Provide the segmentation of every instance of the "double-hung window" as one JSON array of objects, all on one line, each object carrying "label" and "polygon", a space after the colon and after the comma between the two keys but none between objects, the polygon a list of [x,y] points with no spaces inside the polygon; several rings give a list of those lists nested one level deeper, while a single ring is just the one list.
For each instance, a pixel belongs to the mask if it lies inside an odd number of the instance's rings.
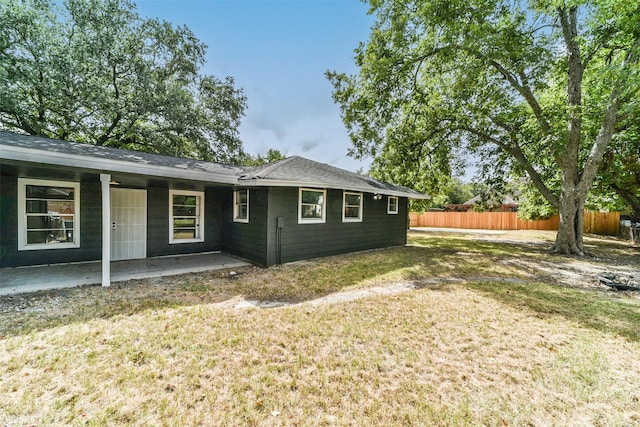
[{"label": "double-hung window", "polygon": [[322,190],[305,188],[299,188],[299,205],[298,209],[299,215],[299,223],[324,223],[326,220],[326,190]]},{"label": "double-hung window", "polygon": [[398,197],[394,196],[388,196],[388,205],[387,214],[398,214]]},{"label": "double-hung window", "polygon": [[343,194],[343,222],[361,222],[362,218],[363,198],[362,193],[346,192],[346,190]]},{"label": "double-hung window", "polygon": [[80,200],[80,185],[76,182],[68,182],[18,178],[18,250],[75,248],[80,246],[80,228],[79,224]]},{"label": "double-hung window", "polygon": [[181,243],[200,242],[204,241],[204,192],[191,191],[169,190],[169,239],[170,243]]},{"label": "double-hung window", "polygon": [[249,223],[249,189],[243,189],[234,191],[234,221],[236,222]]}]

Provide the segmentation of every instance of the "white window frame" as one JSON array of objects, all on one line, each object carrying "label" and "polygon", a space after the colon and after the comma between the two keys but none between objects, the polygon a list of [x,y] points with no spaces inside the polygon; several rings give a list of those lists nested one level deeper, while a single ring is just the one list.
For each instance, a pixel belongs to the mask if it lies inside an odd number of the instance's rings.
[{"label": "white window frame", "polygon": [[[59,181],[35,179],[23,178],[18,178],[18,251],[27,250],[60,249],[76,248],[80,247],[80,183],[76,182]],[[57,243],[53,244],[45,243],[27,244],[27,227],[26,190],[27,185],[45,186],[54,187],[69,187],[74,189],[74,198],[73,202],[74,206],[73,237],[74,242]]]},{"label": "white window frame", "polygon": [[[395,196],[388,196],[387,214],[398,214],[399,210],[399,197]],[[395,200],[395,210],[392,209],[391,204],[391,199]]]},{"label": "white window frame", "polygon": [[[308,188],[304,188],[300,187],[299,190],[298,213],[298,224],[311,224],[326,223],[326,213],[327,199],[326,197],[327,193],[326,189]],[[302,218],[302,197],[303,191],[308,191],[321,193],[323,194],[322,199],[322,214],[321,218]]]},{"label": "white window frame", "polygon": [[[169,189],[169,244],[175,244],[204,242],[205,219],[204,215],[205,195],[203,191],[193,191],[177,190]],[[200,204],[196,218],[199,219],[199,223],[196,223],[198,237],[194,238],[174,239],[174,226],[173,203],[173,199],[175,195],[195,196],[200,197]]]},{"label": "white window frame", "polygon": [[[239,189],[234,191],[233,202],[234,205],[233,210],[233,221],[241,223],[249,223],[249,189]],[[238,195],[243,192],[247,193],[246,194],[246,218],[239,218],[239,206],[242,206],[238,202]]]},{"label": "white window frame", "polygon": [[[362,222],[363,218],[363,193],[359,192],[355,192],[343,191],[342,217],[342,222]],[[345,215],[347,206],[346,201],[347,195],[352,195],[359,196],[360,203],[358,207],[359,209],[359,213],[358,217],[346,217]],[[349,205],[349,207],[354,207],[357,205]]]}]

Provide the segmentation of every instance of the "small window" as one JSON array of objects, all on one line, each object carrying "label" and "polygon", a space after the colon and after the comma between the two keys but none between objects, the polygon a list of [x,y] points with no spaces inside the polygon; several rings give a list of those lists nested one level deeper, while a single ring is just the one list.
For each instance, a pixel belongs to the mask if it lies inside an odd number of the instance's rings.
[{"label": "small window", "polygon": [[75,248],[80,246],[79,206],[80,200],[79,196],[80,188],[79,183],[29,179],[19,178],[18,183],[18,250]]},{"label": "small window", "polygon": [[394,196],[388,196],[388,208],[387,213],[390,214],[398,214],[398,197]]},{"label": "small window", "polygon": [[204,241],[204,192],[170,190],[169,195],[169,209],[170,215],[169,228],[169,237],[170,243],[179,243],[200,242]]},{"label": "small window", "polygon": [[326,203],[326,190],[321,190],[300,188],[299,193],[299,223],[325,223]]},{"label": "small window", "polygon": [[362,212],[363,200],[362,193],[343,192],[343,222],[362,222]]},{"label": "small window", "polygon": [[234,221],[236,222],[249,223],[249,191],[250,190],[246,189],[234,191]]}]

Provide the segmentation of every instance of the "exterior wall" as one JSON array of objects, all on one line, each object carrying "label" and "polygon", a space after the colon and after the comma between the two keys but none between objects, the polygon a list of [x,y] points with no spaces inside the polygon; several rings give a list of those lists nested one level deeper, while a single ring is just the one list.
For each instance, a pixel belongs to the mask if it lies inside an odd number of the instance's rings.
[{"label": "exterior wall", "polygon": [[[102,255],[102,217],[101,186],[97,175],[87,174],[80,181],[80,248],[26,250],[18,251],[18,177],[14,174],[3,174],[0,183],[1,194],[0,203],[0,268],[72,262],[100,260]],[[231,190],[223,188],[205,188],[205,221],[205,242],[169,244],[169,187],[147,187],[147,257],[167,255],[195,253],[221,250],[222,246],[223,210],[226,200],[232,198]],[[67,181],[75,181],[67,177],[57,177],[49,176],[50,179],[59,179]]]},{"label": "exterior wall", "polygon": [[86,261],[100,259],[101,255],[101,188],[99,182],[80,181],[80,248],[74,248],[33,250],[18,251],[18,208],[17,177],[13,175],[2,175],[1,180],[0,225],[0,268],[57,263]]},{"label": "exterior wall", "polygon": [[204,210],[205,225],[204,234],[204,242],[190,243],[169,243],[169,188],[163,187],[148,187],[147,192],[147,257],[195,253],[222,250],[223,203],[227,196],[228,191],[210,188],[205,189],[204,196],[205,203]]},{"label": "exterior wall", "polygon": [[278,217],[282,218],[284,222],[281,238],[281,263],[375,248],[394,246],[406,244],[406,236],[408,221],[407,198],[399,198],[398,214],[387,214],[387,196],[375,201],[371,193],[363,193],[363,222],[342,222],[343,191],[327,189],[326,223],[316,224],[298,224],[298,201],[299,189],[287,187],[271,187],[269,191],[268,229],[267,242],[268,252],[266,265],[276,264],[278,251],[276,234]]},{"label": "exterior wall", "polygon": [[[399,212],[395,215],[387,214],[387,196],[375,201],[371,193],[363,193],[363,222],[342,222],[343,190],[327,190],[326,222],[318,224],[298,224],[298,187],[249,188],[249,223],[233,222],[233,192],[231,188],[205,187],[205,242],[169,244],[169,189],[171,185],[159,180],[147,185],[147,257],[224,250],[264,266],[310,258],[405,244],[408,221],[407,198],[399,198]],[[80,248],[73,248],[18,251],[18,226],[17,173],[4,169],[0,185],[0,268],[10,267],[97,260],[101,259],[101,230],[102,226],[100,181],[96,174],[82,174],[80,180]],[[281,240],[278,246],[278,218],[282,219]],[[50,178],[75,181],[69,175]]]},{"label": "exterior wall", "polygon": [[223,237],[223,249],[233,254],[241,257],[263,266],[267,266],[267,212],[269,188],[249,188],[249,223],[233,222],[233,195],[230,189],[228,195],[224,197],[225,204],[223,210],[224,214]]}]

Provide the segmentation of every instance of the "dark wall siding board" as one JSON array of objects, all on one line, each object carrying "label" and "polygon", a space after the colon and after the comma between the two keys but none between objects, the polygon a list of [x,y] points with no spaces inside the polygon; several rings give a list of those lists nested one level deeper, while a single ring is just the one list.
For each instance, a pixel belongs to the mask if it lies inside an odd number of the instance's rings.
[{"label": "dark wall siding board", "polygon": [[267,265],[274,265],[278,257],[278,249],[276,240],[277,218],[282,217],[284,221],[281,238],[281,262],[286,262],[376,248],[402,245],[406,244],[407,216],[407,198],[399,198],[399,211],[397,215],[387,215],[387,197],[385,196],[380,200],[373,200],[373,194],[363,193],[363,222],[342,222],[343,190],[327,190],[327,200],[326,223],[318,224],[298,224],[298,188],[284,187],[272,187],[269,191],[269,206],[267,243],[268,251]]},{"label": "dark wall siding board", "polygon": [[267,216],[268,188],[249,188],[249,223],[241,223],[233,221],[233,191],[229,191],[225,199],[223,210],[224,214],[223,237],[223,250],[230,252],[230,253],[249,260],[259,265],[267,266],[267,251],[266,244],[267,228],[266,230]]},{"label": "dark wall siding board", "polygon": [[169,243],[169,189],[165,187],[148,187],[147,192],[147,257],[217,251],[222,249],[222,208],[225,191],[219,189],[209,188],[204,190],[204,197],[205,201],[204,212],[205,221],[204,242],[188,243]]},{"label": "dark wall siding board", "polygon": [[19,265],[17,262],[17,243],[18,239],[17,230],[18,219],[17,218],[17,176],[1,175],[0,178],[0,267],[11,267]]},{"label": "dark wall siding board", "polygon": [[3,175],[1,183],[0,222],[0,268],[70,262],[88,261],[100,259],[102,242],[101,235],[101,188],[99,182],[80,182],[80,248],[30,250],[18,251],[18,180],[17,176],[11,176]]}]

